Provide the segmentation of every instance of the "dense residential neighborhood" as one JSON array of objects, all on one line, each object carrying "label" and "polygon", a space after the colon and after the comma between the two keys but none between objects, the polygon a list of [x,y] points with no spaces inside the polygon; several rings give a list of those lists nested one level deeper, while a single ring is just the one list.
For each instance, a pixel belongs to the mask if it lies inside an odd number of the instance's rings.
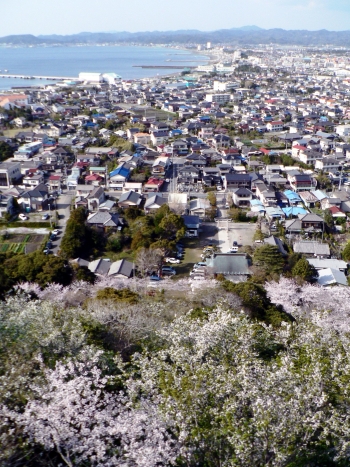
[{"label": "dense residential neighborhood", "polygon": [[[43,220],[52,227],[57,226],[60,234],[43,246],[45,253],[57,255],[89,270],[96,276],[124,275],[129,277],[145,275],[139,266],[140,250],[156,250],[160,256],[147,271],[149,278],[174,280],[185,277],[192,281],[222,276],[234,282],[245,281],[256,274],[260,264],[255,257],[258,250],[276,249],[284,261],[284,271],[288,274],[288,257],[306,258],[312,269],[314,258],[322,258],[311,279],[322,285],[347,285],[347,269],[341,259],[350,260],[342,252],[349,240],[350,184],[350,86],[349,56],[304,49],[283,50],[264,46],[251,50],[217,51],[215,63],[169,77],[131,81],[95,73],[80,73],[81,80],[37,87],[26,87],[0,96],[2,136],[0,142],[4,155],[0,164],[1,210],[4,231],[15,222],[22,233],[34,233]],[[72,209],[84,212],[83,222],[94,241],[84,252],[79,247],[64,251],[66,227]],[[170,213],[176,217],[177,229],[160,228]],[[177,259],[174,266],[165,267],[165,259]],[[5,241],[0,247],[6,253],[8,246]],[[32,250],[19,246],[19,251],[25,253]]]}]

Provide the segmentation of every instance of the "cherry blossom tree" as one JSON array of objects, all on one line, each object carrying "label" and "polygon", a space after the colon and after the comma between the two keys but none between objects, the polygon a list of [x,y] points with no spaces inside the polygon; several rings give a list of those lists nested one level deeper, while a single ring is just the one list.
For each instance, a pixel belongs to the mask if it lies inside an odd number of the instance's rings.
[{"label": "cherry blossom tree", "polygon": [[46,384],[32,386],[34,397],[26,406],[22,413],[6,410],[6,423],[13,419],[28,437],[28,442],[43,446],[47,450],[56,451],[68,467],[86,465],[113,466],[118,465],[148,467],[174,464],[178,451],[178,445],[171,435],[171,427],[160,414],[157,406],[149,401],[141,399],[137,405],[133,405],[129,397],[122,391],[110,391],[112,386],[118,384],[115,377],[106,376],[99,367],[100,353],[83,352],[78,360],[70,360],[65,364],[58,362],[53,370],[43,368]]}]

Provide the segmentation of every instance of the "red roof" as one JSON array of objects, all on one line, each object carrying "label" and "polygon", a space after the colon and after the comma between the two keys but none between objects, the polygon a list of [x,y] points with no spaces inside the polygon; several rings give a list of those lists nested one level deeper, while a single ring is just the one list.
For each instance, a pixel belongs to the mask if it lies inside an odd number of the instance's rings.
[{"label": "red roof", "polygon": [[60,180],[62,177],[62,175],[51,175],[49,178],[49,180]]},{"label": "red roof", "polygon": [[99,181],[103,180],[103,177],[97,174],[91,174],[93,175],[89,175],[85,177],[85,180],[90,181]]},{"label": "red roof", "polygon": [[259,148],[259,151],[266,155],[269,155],[270,151],[269,149],[264,148],[260,147],[262,148]]},{"label": "red roof", "polygon": [[151,184],[159,186],[163,186],[162,185],[164,182],[164,180],[156,178],[150,178],[147,182],[147,184]]},{"label": "red roof", "polygon": [[304,150],[307,148],[305,146],[299,145],[295,145],[292,147],[300,150]]},{"label": "red roof", "polygon": [[340,213],[344,214],[343,211],[341,211],[337,206],[333,206],[329,208],[329,210],[332,214],[332,215]]}]

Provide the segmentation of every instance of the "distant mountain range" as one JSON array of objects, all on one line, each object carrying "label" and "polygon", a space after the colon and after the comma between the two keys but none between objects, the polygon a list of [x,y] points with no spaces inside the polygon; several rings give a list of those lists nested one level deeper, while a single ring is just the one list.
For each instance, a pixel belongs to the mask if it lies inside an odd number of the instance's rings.
[{"label": "distant mountain range", "polygon": [[297,45],[308,46],[319,46],[327,44],[337,46],[350,46],[350,31],[335,31],[321,30],[317,31],[273,29],[263,29],[256,26],[244,26],[244,27],[205,32],[197,30],[155,31],[149,31],[133,33],[124,31],[120,32],[100,32],[96,33],[84,32],[72,35],[13,35],[0,38],[0,44],[27,45],[59,44],[66,45],[85,44],[90,45],[95,44],[110,43],[169,44],[173,43],[180,44],[203,44],[209,41],[215,44],[250,45],[263,44]]}]

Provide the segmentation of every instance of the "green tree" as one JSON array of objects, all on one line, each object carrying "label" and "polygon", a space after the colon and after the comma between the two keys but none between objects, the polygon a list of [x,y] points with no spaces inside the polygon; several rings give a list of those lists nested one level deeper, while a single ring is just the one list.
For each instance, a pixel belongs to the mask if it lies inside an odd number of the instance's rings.
[{"label": "green tree", "polygon": [[332,228],[334,225],[334,220],[331,211],[328,209],[327,208],[324,212],[324,221],[329,228]]},{"label": "green tree", "polygon": [[90,227],[86,225],[86,213],[83,207],[79,207],[78,209],[72,210],[66,228],[61,244],[61,255],[65,258],[76,258],[80,256],[85,256],[90,253],[96,239],[96,235]]},{"label": "green tree", "polygon": [[350,240],[346,245],[342,253],[342,258],[346,261],[350,261]]},{"label": "green tree", "polygon": [[261,267],[270,273],[275,273],[280,274],[283,270],[285,261],[277,246],[267,244],[260,247],[256,249],[253,256],[254,264]]},{"label": "green tree", "polygon": [[8,144],[6,142],[0,141],[0,161],[5,161],[5,160],[10,158],[13,156],[14,152],[13,148]]},{"label": "green tree", "polygon": [[259,240],[264,240],[265,237],[261,229],[262,228],[257,228],[255,232],[254,233],[253,239],[254,241]]},{"label": "green tree", "polygon": [[308,262],[306,258],[302,257],[302,258],[298,260],[292,270],[292,273],[293,277],[299,277],[306,281],[311,282],[315,280],[315,279],[318,275],[316,269]]},{"label": "green tree", "polygon": [[183,218],[179,215],[172,213],[167,214],[169,215],[164,216],[162,220],[159,225],[165,234],[167,238],[176,237],[176,240],[180,240],[185,234],[186,230]]}]

